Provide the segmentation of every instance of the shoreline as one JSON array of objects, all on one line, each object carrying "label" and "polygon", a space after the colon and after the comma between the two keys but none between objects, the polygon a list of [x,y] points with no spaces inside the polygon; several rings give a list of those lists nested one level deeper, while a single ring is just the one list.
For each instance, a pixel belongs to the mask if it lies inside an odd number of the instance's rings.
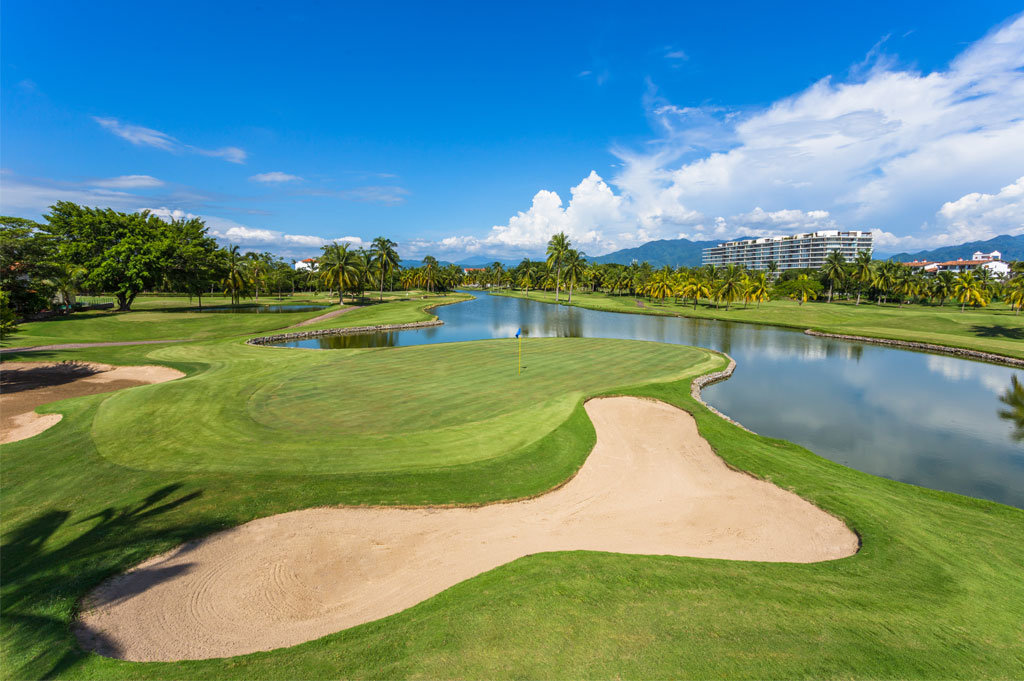
[{"label": "shoreline", "polygon": [[949,355],[1017,368],[1024,368],[1024,359],[1002,354],[950,345],[944,345],[919,341],[907,341],[881,337],[863,336],[825,332],[802,326],[777,322],[751,321],[713,317],[692,316],[684,314],[653,311],[646,307],[635,310],[610,310],[562,301],[556,302],[519,295],[507,291],[488,294],[528,300],[546,304],[563,305],[600,312],[606,312],[616,314],[632,314],[712,321],[779,328],[800,332],[807,335],[840,340],[887,345],[899,348]]},{"label": "shoreline", "polygon": [[720,411],[703,399],[701,390],[706,386],[727,380],[732,376],[737,365],[736,361],[726,353],[717,353],[728,359],[728,364],[725,369],[719,371],[700,375],[692,380],[690,393],[692,397],[710,411],[727,422],[738,427],[747,432],[753,434],[757,434],[739,422]]},{"label": "shoreline", "polygon": [[[433,315],[434,319],[415,322],[392,324],[386,324],[301,331],[250,338],[244,342],[248,345],[267,347],[275,347],[275,343],[292,340],[301,340],[326,336],[360,335],[384,331],[416,329],[444,325],[443,321]],[[440,301],[421,308],[423,312],[430,314],[435,309],[442,306],[463,302],[467,299]],[[347,311],[355,308],[348,308]]]}]

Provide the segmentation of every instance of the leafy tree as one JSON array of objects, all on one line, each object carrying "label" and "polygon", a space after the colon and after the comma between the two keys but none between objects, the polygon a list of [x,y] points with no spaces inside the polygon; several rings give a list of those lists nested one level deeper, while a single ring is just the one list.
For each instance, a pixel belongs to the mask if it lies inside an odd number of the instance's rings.
[{"label": "leafy tree", "polygon": [[165,264],[162,260],[162,238],[166,231],[166,223],[146,211],[132,214],[121,213],[114,210],[82,207],[68,201],[60,201],[50,208],[51,212],[44,216],[49,223],[42,228],[52,235],[58,244],[58,260],[86,268],[88,274],[84,282],[85,287],[91,290],[112,292],[117,299],[119,311],[129,311],[137,294],[157,282]]},{"label": "leafy tree", "polygon": [[61,263],[54,266],[54,274],[42,282],[53,288],[59,299],[64,314],[69,314],[74,308],[76,295],[80,290],[80,286],[86,275],[86,271],[83,267],[66,263]]},{"label": "leafy tree", "polygon": [[194,295],[198,298],[199,308],[202,309],[202,297],[224,274],[223,266],[226,253],[219,249],[215,240],[207,235],[207,229],[203,221],[197,218],[192,218],[187,220],[173,219],[166,224],[161,259],[163,266],[163,275],[169,282],[173,290],[187,293],[190,297]]},{"label": "leafy tree", "polygon": [[56,244],[50,235],[42,230],[42,226],[33,221],[16,217],[0,216],[0,287],[7,295],[7,304],[15,317],[32,315],[48,307],[50,303],[52,289],[44,282],[54,274],[52,263],[57,259]]},{"label": "leafy tree", "polygon": [[0,338],[6,337],[17,330],[15,311],[10,304],[10,295],[8,291],[0,289]]},{"label": "leafy tree", "polygon": [[796,279],[785,282],[776,288],[792,299],[797,300],[801,306],[809,300],[813,300],[817,299],[823,287],[820,282],[809,278],[808,274],[801,274]]}]

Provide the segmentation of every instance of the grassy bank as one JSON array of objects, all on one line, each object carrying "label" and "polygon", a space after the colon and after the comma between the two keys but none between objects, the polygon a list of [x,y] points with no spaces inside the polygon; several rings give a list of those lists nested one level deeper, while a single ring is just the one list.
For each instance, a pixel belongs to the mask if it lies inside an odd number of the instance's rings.
[{"label": "grassy bank", "polygon": [[[982,309],[968,309],[961,313],[958,306],[905,305],[901,308],[895,304],[879,305],[863,302],[858,306],[853,301],[811,302],[802,305],[790,300],[774,300],[757,306],[734,303],[729,310],[702,302],[694,310],[693,303],[655,302],[630,296],[574,292],[571,305],[590,309],[627,313],[690,317],[772,325],[834,333],[919,342],[983,351],[1024,359],[1024,315],[1017,315],[1001,302]],[[554,292],[530,291],[528,299],[554,303]],[[503,291],[495,294],[527,298],[526,294],[519,291]],[[564,291],[559,298],[564,305],[567,298]]]},{"label": "grassy bank", "polygon": [[[186,371],[187,379],[70,400],[45,407],[65,413],[62,422],[35,438],[3,447],[0,587],[3,678],[167,679],[488,678],[1020,678],[1024,665],[1020,612],[1024,612],[1024,511],[874,477],[825,460],[791,443],[750,434],[719,419],[688,395],[693,375],[722,368],[724,359],[705,350],[630,341],[547,339],[532,350],[526,374],[515,380],[510,342],[492,341],[419,347],[325,352],[246,347],[237,340],[42,353],[49,359],[76,358],[127,364],[160,363]],[[287,649],[227,659],[177,663],[127,663],[83,653],[68,629],[78,600],[100,581],[183,541],[274,513],[320,505],[470,503],[528,496],[552,488],[574,473],[594,444],[594,431],[581,406],[585,394],[637,394],[660,399],[694,413],[701,432],[728,463],[794,491],[845,520],[862,537],[862,551],[844,560],[806,565],[576,552],[531,555],[462,583],[401,613]],[[476,425],[478,442],[423,442],[415,466],[397,466],[379,456],[373,468],[304,469],[379,428],[437,435],[468,420]],[[305,442],[307,459],[268,445],[277,458],[252,458],[259,451],[242,449],[239,462],[221,452],[262,422]],[[494,446],[504,419],[513,419],[535,435],[521,446]],[[208,454],[209,461],[181,461],[174,444]],[[274,383],[279,404],[260,390]],[[167,421],[146,433],[150,419]]]},{"label": "grassy bank", "polygon": [[[281,300],[273,297],[261,297],[261,304],[304,305],[323,305],[325,309],[263,314],[201,312],[196,309],[198,301],[186,297],[156,296],[139,297],[130,313],[110,310],[81,312],[46,320],[20,324],[18,331],[3,340],[2,347],[6,348],[73,343],[184,339],[201,340],[267,333],[286,328],[338,308],[337,298],[324,295],[298,295]],[[346,298],[346,305],[358,305],[361,309],[347,313],[341,317],[303,329],[339,326],[348,323],[347,317],[351,316],[357,320],[394,317],[415,317],[425,303],[421,293],[396,292],[385,295],[385,305],[378,305],[376,296],[352,301]],[[230,304],[222,297],[204,298],[204,307]],[[429,296],[424,300],[451,299],[453,296]],[[246,300],[242,304],[255,305],[254,301]],[[427,318],[428,312],[418,315]]]}]

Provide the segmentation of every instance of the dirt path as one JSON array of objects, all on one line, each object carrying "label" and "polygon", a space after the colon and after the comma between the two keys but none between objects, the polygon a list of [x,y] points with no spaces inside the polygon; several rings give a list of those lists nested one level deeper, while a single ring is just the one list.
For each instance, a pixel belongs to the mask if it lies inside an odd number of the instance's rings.
[{"label": "dirt path", "polygon": [[0,365],[0,444],[10,443],[37,435],[61,420],[62,414],[39,414],[34,411],[36,407],[52,402],[73,397],[114,391],[130,387],[167,381],[184,376],[179,370],[158,366],[132,366],[116,367],[104,364],[75,362],[45,363],[15,363],[7,362]]},{"label": "dirt path", "polygon": [[187,342],[189,339],[177,339],[175,340],[153,340],[110,342],[77,343],[31,346],[7,348],[0,348],[0,354],[19,352],[27,352],[57,350],[83,349],[86,348],[143,345]]},{"label": "dirt path", "polygon": [[349,306],[323,314],[293,325],[286,328],[297,328],[311,325],[334,318],[355,309],[358,309],[358,306]]},{"label": "dirt path", "polygon": [[741,560],[811,562],[847,557],[858,551],[858,538],[842,522],[788,491],[728,468],[701,436],[691,415],[664,403],[627,397],[593,399],[585,407],[597,430],[597,444],[577,476],[559,489],[532,500],[473,508],[319,508],[266,517],[170,551],[97,588],[90,596],[75,632],[85,649],[128,660],[172,660],[220,657],[290,646],[404,610],[461,581],[532,553],[565,550],[592,550],[639,554],[666,554]]}]

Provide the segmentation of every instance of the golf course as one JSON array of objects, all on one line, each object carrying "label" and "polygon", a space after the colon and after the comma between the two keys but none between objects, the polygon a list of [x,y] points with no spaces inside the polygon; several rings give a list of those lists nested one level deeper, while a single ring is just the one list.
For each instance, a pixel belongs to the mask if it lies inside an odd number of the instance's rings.
[{"label": "golf course", "polygon": [[[691,394],[692,380],[727,367],[725,355],[682,345],[594,338],[534,338],[518,372],[515,339],[326,351],[253,346],[244,342],[331,310],[248,316],[162,311],[143,301],[137,312],[88,314],[28,325],[16,345],[140,339],[185,342],[5,353],[4,374],[15,374],[20,362],[69,362],[173,369],[161,382],[63,399],[36,408],[63,417],[37,435],[3,446],[3,678],[594,678],[1019,678],[1024,668],[1024,646],[1019,613],[1024,612],[1024,512],[1013,507],[874,477],[822,458],[799,446],[751,433],[722,419]],[[302,329],[358,327],[430,320],[430,306],[462,299],[454,295],[410,297],[364,306]],[[246,646],[203,638],[206,628],[236,642],[224,615],[271,636]],[[360,558],[323,582],[334,553],[319,541],[337,535]],[[388,588],[338,592],[351,570]],[[404,537],[390,563],[375,543],[390,532]],[[100,324],[126,329],[123,336],[105,336]],[[753,483],[768,502],[752,504]],[[491,552],[471,548],[495,541]]]}]

